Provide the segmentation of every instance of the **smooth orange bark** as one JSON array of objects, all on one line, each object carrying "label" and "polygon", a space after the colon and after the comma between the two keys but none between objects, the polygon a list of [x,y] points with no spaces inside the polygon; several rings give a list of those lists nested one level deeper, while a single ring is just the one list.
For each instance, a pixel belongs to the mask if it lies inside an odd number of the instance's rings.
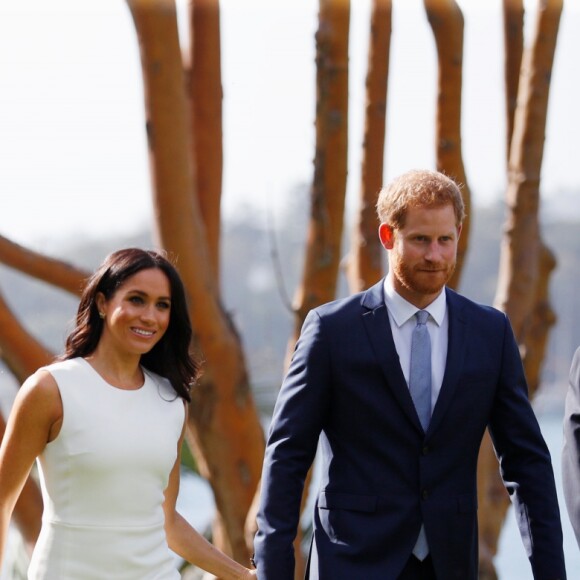
[{"label": "smooth orange bark", "polygon": [[540,192],[539,187],[544,148],[548,101],[552,68],[563,0],[547,0],[539,4],[533,43],[524,54],[510,155],[506,198],[508,209],[507,222],[501,248],[499,277],[495,305],[509,315],[518,342],[525,342],[526,322],[534,303],[534,296],[539,270],[540,241],[538,218]]},{"label": "smooth orange bark", "polygon": [[365,123],[359,198],[360,205],[351,243],[351,247],[347,267],[347,273],[350,291],[354,293],[369,287],[383,276],[383,258],[384,254],[377,232],[378,228],[376,210],[376,204],[378,193],[383,184],[383,173],[386,123],[387,91],[391,33],[391,20],[392,4],[391,0],[373,0],[371,15],[366,92]]},{"label": "smooth orange bark", "polygon": [[221,304],[210,260],[206,232],[197,201],[191,156],[192,141],[178,37],[174,2],[167,0],[128,0],[139,38],[146,100],[147,126],[154,189],[157,235],[160,245],[177,257],[177,265],[186,285],[192,322],[205,360],[205,377],[194,391],[189,423],[192,446],[201,472],[210,482],[234,558],[247,565],[249,556],[244,537],[245,519],[259,480],[264,446],[263,434],[249,384],[240,339]]},{"label": "smooth orange bark", "polygon": [[314,177],[311,189],[311,202],[307,244],[301,284],[297,291],[294,303],[295,311],[295,325],[290,350],[297,339],[303,322],[309,310],[335,297],[341,252],[347,171],[348,117],[348,52],[350,5],[349,0],[319,0],[319,26],[316,35],[316,74],[317,96],[315,128],[316,132],[316,149],[314,161]]},{"label": "smooth orange bark", "polygon": [[196,181],[195,188],[202,218],[205,226],[208,249],[214,274],[219,281],[220,269],[220,257],[221,205],[223,158],[222,115],[222,106],[223,94],[221,82],[220,11],[219,0],[189,0],[190,13],[191,49],[188,89],[191,107],[191,133],[193,141],[192,156],[195,169],[194,174]]},{"label": "smooth orange bark", "polygon": [[517,103],[517,97],[524,43],[524,9],[523,0],[503,0],[504,46],[505,61],[504,76],[505,80],[506,126],[506,158],[508,162],[514,125],[514,119]]},{"label": "smooth orange bark", "polygon": [[551,250],[542,243],[540,249],[538,282],[535,291],[535,302],[533,311],[530,316],[529,329],[527,333],[523,360],[529,389],[530,398],[536,394],[541,384],[541,373],[550,331],[556,322],[556,315],[549,301],[551,276],[557,264],[556,259]]},{"label": "smooth orange bark", "polygon": [[439,71],[436,128],[436,147],[437,169],[449,176],[462,186],[462,196],[465,204],[466,216],[458,246],[456,269],[449,283],[450,287],[457,289],[468,247],[470,224],[471,195],[467,182],[462,155],[461,140],[462,71],[463,67],[463,36],[464,26],[463,15],[455,0],[424,0],[427,16],[433,32],[437,48]]}]

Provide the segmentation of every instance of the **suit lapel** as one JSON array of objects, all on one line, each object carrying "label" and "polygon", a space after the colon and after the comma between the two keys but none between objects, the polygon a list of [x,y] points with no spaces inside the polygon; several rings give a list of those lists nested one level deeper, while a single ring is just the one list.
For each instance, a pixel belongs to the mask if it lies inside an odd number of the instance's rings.
[{"label": "suit lapel", "polygon": [[438,426],[442,420],[444,415],[447,410],[457,388],[465,354],[466,334],[466,321],[462,311],[460,301],[457,294],[446,288],[449,327],[448,336],[448,346],[445,371],[441,389],[433,412],[431,421],[428,429],[428,433],[433,432]]},{"label": "suit lapel", "polygon": [[363,321],[369,339],[376,357],[381,367],[387,383],[391,389],[400,406],[418,430],[422,432],[422,428],[410,395],[403,373],[392,335],[387,309],[384,302],[383,287],[383,281],[381,281],[362,294]]}]

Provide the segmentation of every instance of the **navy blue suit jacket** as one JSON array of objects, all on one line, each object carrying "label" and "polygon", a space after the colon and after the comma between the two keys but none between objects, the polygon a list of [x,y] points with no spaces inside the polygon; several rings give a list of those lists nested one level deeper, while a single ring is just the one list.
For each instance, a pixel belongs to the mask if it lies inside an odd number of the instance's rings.
[{"label": "navy blue suit jacket", "polygon": [[366,292],[321,306],[307,315],[292,361],[275,406],[264,463],[255,556],[260,580],[294,580],[293,542],[296,532],[304,480],[320,442],[321,483],[314,508],[314,531],[306,576],[312,580],[395,580],[409,557],[423,522],[438,579],[476,580],[478,557],[476,470],[478,453],[484,430],[489,427],[535,579],[565,579],[561,526],[550,456],[529,402],[520,356],[509,322],[502,312],[475,304],[447,288],[449,327],[448,354],[444,379],[428,431],[424,433],[415,410],[395,348],[380,282]]}]

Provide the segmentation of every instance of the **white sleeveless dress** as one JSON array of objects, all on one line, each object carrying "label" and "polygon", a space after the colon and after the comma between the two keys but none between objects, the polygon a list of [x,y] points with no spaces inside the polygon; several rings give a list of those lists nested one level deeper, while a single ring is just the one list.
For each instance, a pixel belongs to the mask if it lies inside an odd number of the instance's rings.
[{"label": "white sleeveless dress", "polygon": [[57,438],[48,444],[38,460],[44,504],[42,530],[34,551],[28,574],[29,580],[175,580],[180,578],[175,559],[167,546],[162,505],[170,472],[177,458],[177,446],[185,417],[184,405],[167,380],[145,370],[145,383],[139,390],[124,390],[110,386],[82,357],[46,366],[58,384],[63,406],[62,428]]}]

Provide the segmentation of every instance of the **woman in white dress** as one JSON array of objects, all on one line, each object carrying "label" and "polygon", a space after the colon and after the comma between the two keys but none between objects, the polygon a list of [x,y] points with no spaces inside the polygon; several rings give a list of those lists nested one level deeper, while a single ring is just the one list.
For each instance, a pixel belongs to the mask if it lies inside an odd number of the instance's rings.
[{"label": "woman in white dress", "polygon": [[42,368],[26,380],[16,397],[0,450],[0,565],[12,511],[34,461],[38,460],[44,503],[42,529],[31,560],[29,580],[171,580],[181,578],[170,550],[224,580],[255,578],[255,573],[227,557],[193,529],[176,510],[179,481],[180,456],[190,387],[198,375],[198,366],[188,353],[192,334],[183,285],[175,268],[161,253],[130,248],[111,253],[88,281],[80,302],[75,327],[67,339],[65,351],[59,361]]}]

